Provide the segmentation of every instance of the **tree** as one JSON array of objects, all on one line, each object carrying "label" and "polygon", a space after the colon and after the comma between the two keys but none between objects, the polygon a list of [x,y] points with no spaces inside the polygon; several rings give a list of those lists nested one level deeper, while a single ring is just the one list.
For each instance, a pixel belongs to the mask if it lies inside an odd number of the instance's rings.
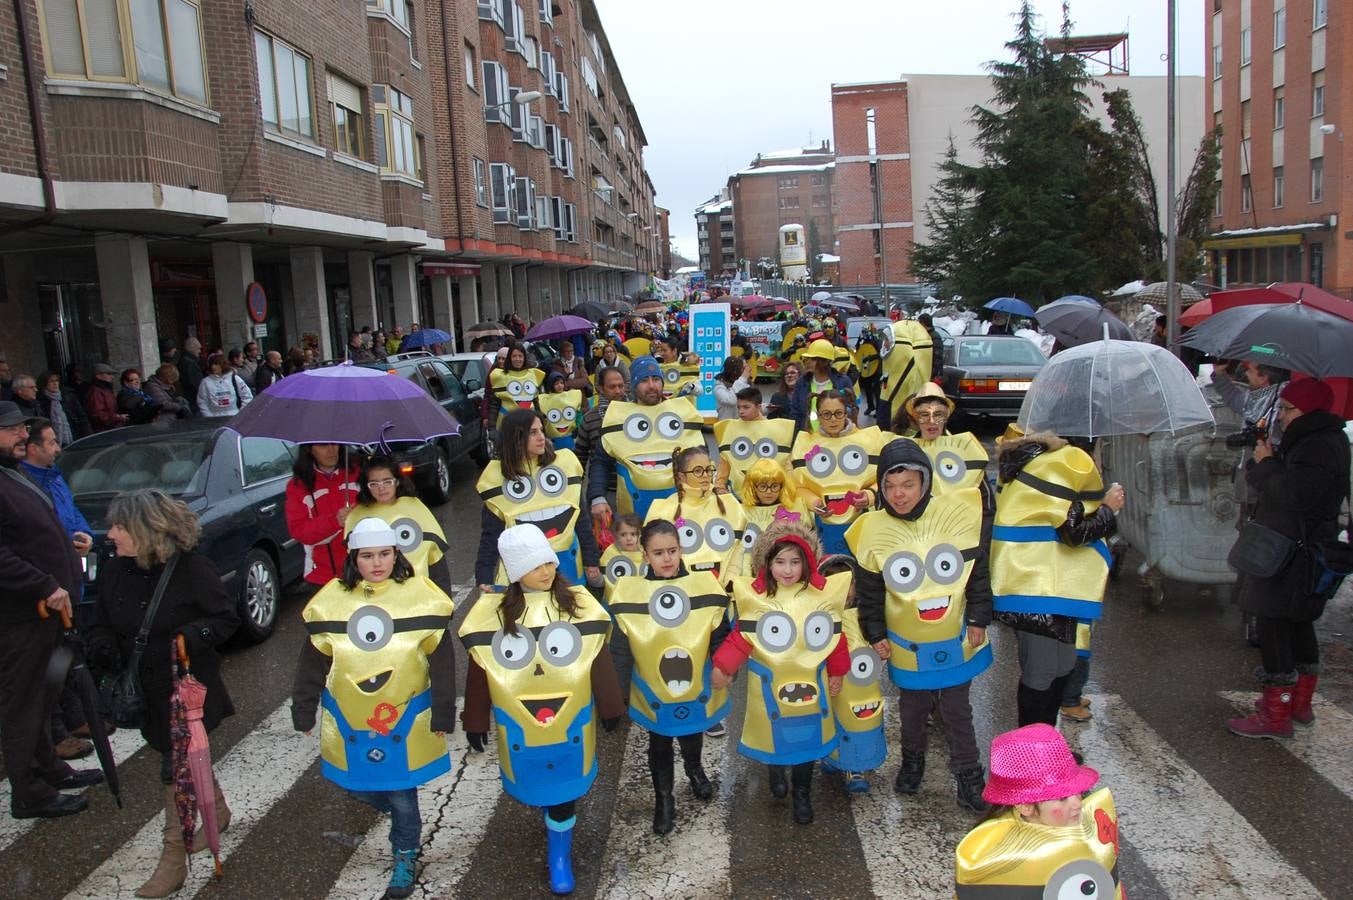
[{"label": "tree", "polygon": [[1087,132],[1087,143],[1092,149],[1089,189],[1087,195],[1087,247],[1098,262],[1100,271],[1093,287],[1103,290],[1140,278],[1152,283],[1164,279],[1163,235],[1156,188],[1143,129],[1126,90],[1119,89],[1103,94],[1111,128],[1106,132],[1096,123]]},{"label": "tree", "polygon": [[957,145],[951,132],[931,198],[926,202],[924,210],[930,241],[925,244],[912,243],[910,255],[911,272],[916,279],[936,285],[942,296],[964,295],[965,291],[958,282],[963,268],[963,254],[974,252],[971,230],[973,193],[967,183],[971,181],[958,161]]},{"label": "tree", "polygon": [[1185,283],[1195,280],[1205,267],[1202,244],[1209,232],[1209,223],[1221,182],[1216,178],[1219,170],[1222,127],[1217,126],[1204,136],[1196,154],[1193,166],[1177,201],[1178,214],[1176,248],[1176,280]]}]

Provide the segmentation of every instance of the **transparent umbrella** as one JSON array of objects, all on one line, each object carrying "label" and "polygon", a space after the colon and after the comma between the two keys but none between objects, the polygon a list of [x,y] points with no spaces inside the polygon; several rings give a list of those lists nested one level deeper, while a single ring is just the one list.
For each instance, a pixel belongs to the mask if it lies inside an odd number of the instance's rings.
[{"label": "transparent umbrella", "polygon": [[1066,436],[1096,437],[1128,434],[1173,433],[1192,426],[1214,423],[1209,406],[1187,368],[1167,349],[1144,342],[1100,340],[1064,350],[1052,357],[1033,380],[1020,411],[1017,425],[1026,431],[1049,431]]}]

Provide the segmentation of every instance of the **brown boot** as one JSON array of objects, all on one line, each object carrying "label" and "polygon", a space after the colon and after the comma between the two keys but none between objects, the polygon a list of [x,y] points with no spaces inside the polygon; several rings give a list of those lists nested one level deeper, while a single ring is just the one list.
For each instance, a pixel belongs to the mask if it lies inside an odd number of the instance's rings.
[{"label": "brown boot", "polygon": [[[228,828],[232,815],[221,790],[219,782],[214,782],[214,802],[218,832],[223,834]],[[194,834],[192,853],[196,854],[209,849],[209,847],[204,827],[199,827]]]},{"label": "brown boot", "polygon": [[162,854],[154,872],[148,881],[137,889],[134,896],[146,898],[163,898],[172,895],[184,884],[187,872],[187,857],[180,823],[174,798],[173,786],[165,786],[165,818]]}]

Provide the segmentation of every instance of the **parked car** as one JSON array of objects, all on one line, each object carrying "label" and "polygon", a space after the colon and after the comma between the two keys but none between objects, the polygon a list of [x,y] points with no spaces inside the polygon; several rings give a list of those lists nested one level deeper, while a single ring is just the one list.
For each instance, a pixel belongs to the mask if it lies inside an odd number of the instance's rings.
[{"label": "parked car", "polygon": [[485,362],[486,356],[491,360],[494,354],[482,351],[440,355],[438,358],[447,363],[461,383],[465,390],[472,399],[478,400],[483,399],[488,378],[488,367]]},{"label": "parked car", "polygon": [[77,505],[94,529],[94,548],[85,560],[86,580],[78,611],[83,624],[88,624],[94,608],[98,567],[113,556],[113,544],[106,539],[108,505],[122,492],[153,487],[184,501],[198,516],[202,527],[199,549],[217,566],[226,589],[237,598],[241,638],[258,643],[272,634],[283,587],[302,576],[305,551],[288,533],[285,517],[285,492],[295,458],[295,445],[271,438],[243,438],[228,428],[229,418],[178,420],[126,427],[92,435],[68,445],[57,460]]},{"label": "parked car", "polygon": [[941,383],[947,395],[954,400],[958,414],[1015,419],[1033,379],[1047,361],[1035,344],[1023,337],[1011,335],[963,335],[944,339],[944,365]]},{"label": "parked car", "polygon": [[461,426],[459,434],[422,443],[410,442],[392,442],[391,447],[402,472],[412,478],[428,506],[442,505],[450,499],[451,487],[450,463],[468,456],[481,466],[488,462],[488,453],[480,405],[472,398],[447,362],[426,352],[417,351],[392,355],[385,360],[360,364],[372,368],[383,369],[418,384]]}]

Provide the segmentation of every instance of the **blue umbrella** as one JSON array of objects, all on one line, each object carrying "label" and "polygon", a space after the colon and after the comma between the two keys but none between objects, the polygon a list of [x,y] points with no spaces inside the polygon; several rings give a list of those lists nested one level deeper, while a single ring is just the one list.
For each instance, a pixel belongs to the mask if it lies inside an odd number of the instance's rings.
[{"label": "blue umbrella", "polygon": [[1035,310],[1026,302],[1012,297],[998,297],[984,304],[984,308],[1017,316],[1032,318]]},{"label": "blue umbrella", "polygon": [[447,344],[452,342],[452,336],[443,330],[432,328],[423,328],[416,332],[413,332],[404,337],[400,345],[400,350],[407,350],[423,348],[436,344]]}]

